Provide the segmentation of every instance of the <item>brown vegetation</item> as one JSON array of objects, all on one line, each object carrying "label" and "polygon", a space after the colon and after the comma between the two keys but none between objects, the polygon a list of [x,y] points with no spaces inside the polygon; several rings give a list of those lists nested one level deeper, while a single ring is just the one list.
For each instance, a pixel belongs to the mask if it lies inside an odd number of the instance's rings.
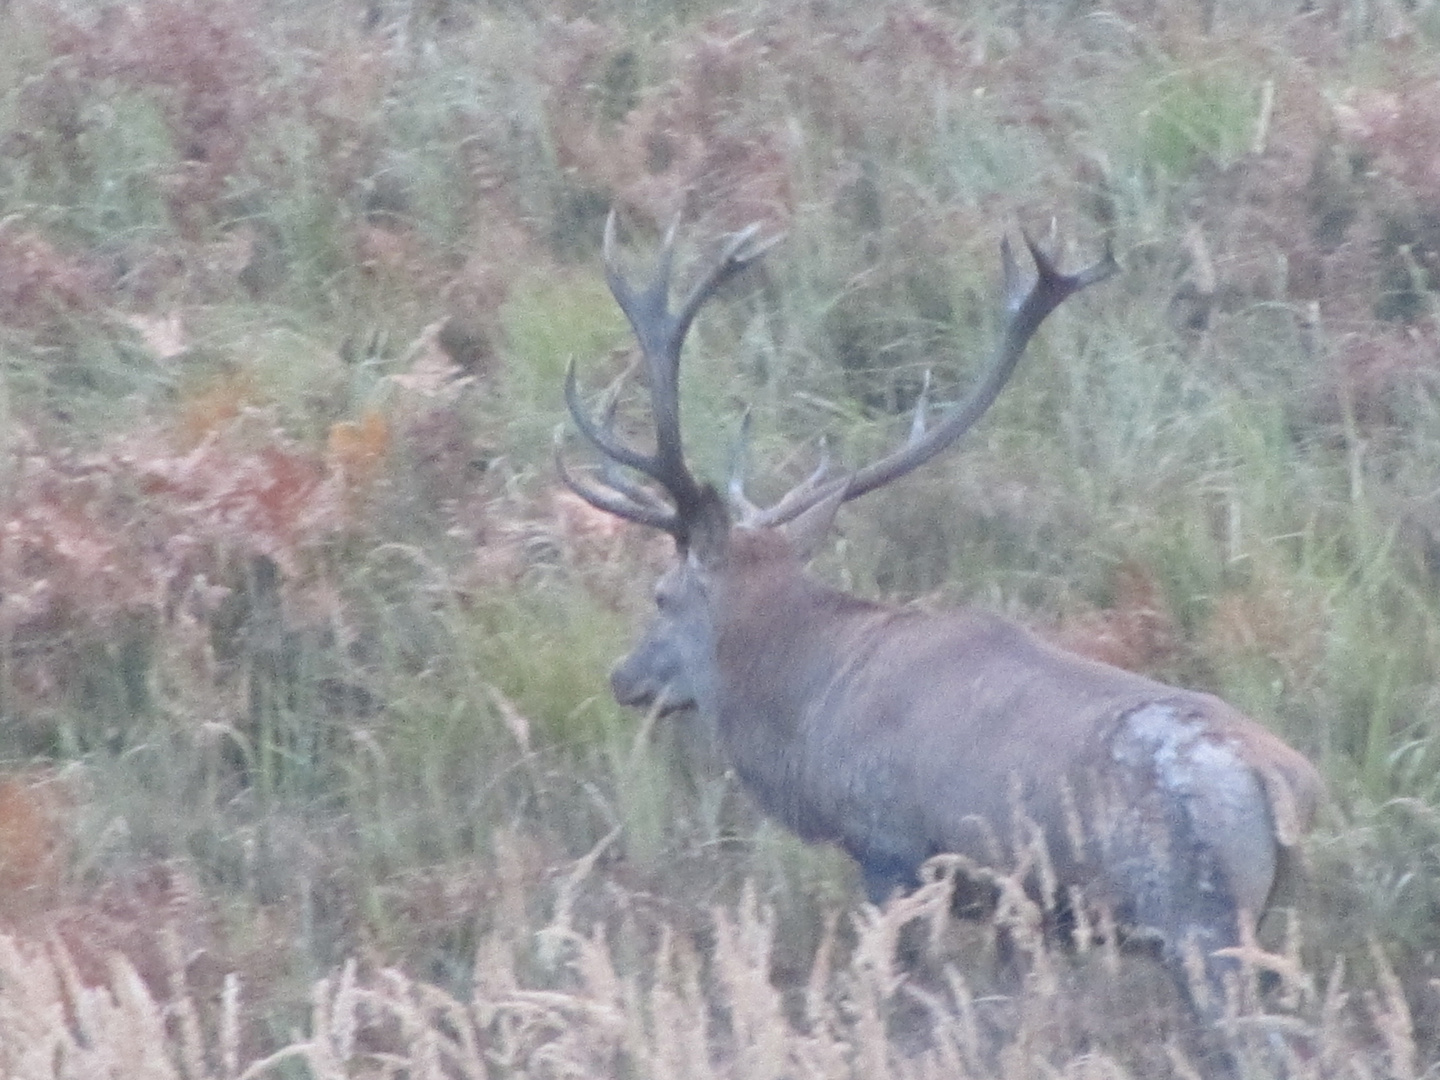
[{"label": "brown vegetation", "polygon": [[[883,438],[934,368],[937,402],[964,384],[968,344],[987,334],[994,242],[1018,222],[1078,253],[1110,234],[1127,273],[1109,295],[1046,333],[1048,379],[1020,378],[935,499],[861,505],[831,568],[864,592],[963,592],[1104,661],[1233,696],[1323,763],[1335,794],[1292,936],[1251,957],[1279,985],[1242,1001],[1241,1039],[1258,1076],[1420,1076],[1440,1058],[1440,827],[1435,506],[1440,123],[1433,5],[879,4],[640,5],[326,4],[12,1],[0,6],[0,931],[0,1074],[19,1077],[317,1075],[1184,1076],[1204,1060],[1145,960],[1077,939],[1078,960],[1035,942],[1017,971],[997,970],[994,928],[932,920],[934,893],[874,913],[835,862],[767,832],[715,768],[703,728],[629,722],[609,706],[604,667],[665,550],[556,491],[550,457],[565,362],[604,355],[620,338],[593,255],[611,205],[642,233],[682,215],[697,247],[751,220],[790,235],[753,289],[697,328],[693,449],[717,474],[741,404],[756,404],[756,439],[790,479],[809,470],[818,425],[850,461]],[[895,942],[907,920],[936,937],[897,968]],[[1027,926],[1037,915],[1017,886],[999,919]]]}]

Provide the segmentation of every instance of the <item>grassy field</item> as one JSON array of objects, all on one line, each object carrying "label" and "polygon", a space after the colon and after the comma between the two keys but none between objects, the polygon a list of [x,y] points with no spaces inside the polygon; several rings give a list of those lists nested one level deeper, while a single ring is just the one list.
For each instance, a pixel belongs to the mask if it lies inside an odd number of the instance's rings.
[{"label": "grassy field", "polygon": [[[706,310],[686,359],[687,447],[702,472],[720,478],[744,408],[753,407],[755,487],[772,494],[810,469],[819,437],[858,463],[900,437],[927,370],[942,400],[960,395],[997,329],[998,240],[1027,227],[1074,269],[1112,242],[1125,271],[1054,316],[1003,399],[959,451],[847,510],[819,571],[863,595],[995,609],[1080,652],[1228,698],[1313,758],[1330,785],[1303,886],[1267,921],[1229,1038],[1243,1076],[1419,1078],[1440,1068],[1440,10],[1437,0],[1017,2],[988,4],[411,0],[160,0],[108,4],[7,0],[0,15],[0,1077],[1195,1078],[1214,1055],[1151,960],[1087,941],[1071,952],[1023,933],[1041,914],[1019,894],[986,925],[948,920],[943,879],[881,912],[865,906],[852,866],[761,821],[697,722],[649,724],[612,703],[605,674],[643,615],[669,543],[607,519],[560,489],[551,462],[569,359],[599,388],[626,365],[627,332],[598,268],[603,217],[616,207],[638,262],[678,211],[691,257],[753,220],[788,235],[756,274]],[[1020,931],[1017,963],[996,964],[997,929]]]}]

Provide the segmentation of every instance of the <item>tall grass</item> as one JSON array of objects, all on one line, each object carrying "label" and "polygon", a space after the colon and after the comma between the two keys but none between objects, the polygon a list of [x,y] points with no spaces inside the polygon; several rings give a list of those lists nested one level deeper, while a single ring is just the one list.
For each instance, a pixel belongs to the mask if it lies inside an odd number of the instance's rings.
[{"label": "tall grass", "polygon": [[999,237],[1021,224],[1077,266],[1111,238],[1127,272],[1058,313],[981,429],[922,475],[848,508],[819,572],[868,596],[986,605],[1077,649],[1224,696],[1318,760],[1332,788],[1295,918],[1273,917],[1254,961],[1279,986],[1244,1000],[1230,1039],[1243,1076],[1421,1075],[1439,1057],[1436,679],[1436,263],[1433,5],[1234,6],[1134,5],[597,5],[551,18],[512,4],[50,4],[13,0],[0,17],[0,758],[0,1074],[13,1075],[1194,1076],[1219,1060],[1146,961],[1080,940],[1073,956],[1035,938],[1008,969],[992,924],[949,923],[931,891],[878,913],[860,904],[849,864],[759,821],[698,720],[631,717],[610,701],[605,671],[642,615],[667,549],[558,492],[551,461],[567,364],[596,392],[626,368],[627,332],[597,264],[604,213],[619,208],[632,272],[679,210],[687,260],[752,219],[790,236],[696,326],[684,376],[688,448],[703,474],[722,480],[742,412],[753,407],[752,488],[762,498],[809,473],[822,435],[852,465],[900,440],[927,371],[941,401],[962,394],[994,338]]}]

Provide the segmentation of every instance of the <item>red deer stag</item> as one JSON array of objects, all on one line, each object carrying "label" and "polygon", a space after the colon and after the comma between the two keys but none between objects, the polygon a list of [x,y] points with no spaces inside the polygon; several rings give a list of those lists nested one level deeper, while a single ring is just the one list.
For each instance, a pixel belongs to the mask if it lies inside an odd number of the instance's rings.
[{"label": "red deer stag", "polygon": [[[805,568],[841,505],[900,478],[959,440],[995,400],[1043,319],[1069,296],[1117,272],[1112,255],[1074,275],[1063,274],[1026,237],[1036,274],[1027,289],[1007,244],[1002,246],[1007,317],[997,352],[975,391],[926,430],[923,399],[905,445],[863,469],[832,477],[824,466],[768,509],[752,505],[735,476],[726,496],[691,474],[682,454],[678,378],[682,344],[699,307],[775,242],[758,240],[756,225],[735,236],[672,313],[669,292],[675,228],[666,238],[653,282],[638,291],[615,268],[614,215],[605,226],[604,262],[608,283],[639,341],[656,434],[652,454],[629,446],[616,435],[614,394],[598,419],[581,404],[572,363],[564,391],[574,423],[604,461],[596,476],[576,476],[556,457],[562,479],[593,507],[672,535],[678,559],[655,587],[655,619],[610,680],[618,702],[663,713],[693,708],[715,721],[724,752],[759,806],[807,840],[836,842],[859,863],[873,903],[916,886],[925,860],[949,852],[990,867],[1014,858],[1040,829],[1062,898],[1075,886],[1088,903],[1105,905],[1117,922],[1158,936],[1164,961],[1201,1013],[1213,1016],[1235,958],[1214,952],[1238,944],[1263,912],[1320,795],[1319,775],[1302,755],[1216,697],[1171,686],[1062,651],[1001,618],[973,609],[938,613],[886,606],[839,592],[807,576]],[[1185,971],[1187,955],[1204,957],[1204,979],[1197,983]]]}]

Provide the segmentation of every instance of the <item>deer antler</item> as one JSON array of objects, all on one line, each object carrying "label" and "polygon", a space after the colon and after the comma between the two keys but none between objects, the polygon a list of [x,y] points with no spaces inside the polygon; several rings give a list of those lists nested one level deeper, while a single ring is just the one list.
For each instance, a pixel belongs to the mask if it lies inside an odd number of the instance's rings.
[{"label": "deer antler", "polygon": [[[563,482],[591,505],[636,523],[663,530],[673,536],[681,549],[688,545],[690,532],[707,503],[717,498],[713,488],[696,481],[683,460],[678,383],[680,357],[687,333],[698,311],[723,284],[758,260],[781,236],[757,241],[760,225],[755,223],[731,238],[714,264],[691,288],[675,312],[670,311],[670,280],[678,218],[668,229],[651,283],[637,291],[620,273],[615,260],[615,214],[613,209],[606,221],[602,254],[608,286],[631,325],[640,347],[655,430],[655,451],[648,455],[622,443],[613,430],[618,387],[613,387],[599,423],[592,419],[580,401],[573,360],[567,373],[564,398],[579,431],[606,460],[599,485],[572,475],[557,448],[557,466]],[[614,466],[630,469],[659,485],[669,502],[653,489],[627,480]]]},{"label": "deer antler", "polygon": [[[608,391],[599,422],[581,404],[573,361],[567,373],[564,395],[575,424],[603,459],[599,483],[578,478],[568,470],[557,447],[557,467],[562,480],[589,504],[625,519],[670,533],[683,550],[704,509],[721,498],[712,486],[696,481],[683,460],[678,386],[679,364],[685,338],[698,311],[726,281],[757,261],[781,236],[757,241],[760,225],[754,224],[734,235],[674,313],[669,310],[670,284],[677,221],[668,229],[651,283],[636,291],[620,273],[615,263],[615,215],[612,210],[605,227],[603,257],[607,283],[638,339],[655,429],[655,451],[648,455],[620,441],[613,428],[622,376]],[[855,472],[832,478],[826,454],[815,472],[769,508],[755,507],[744,494],[743,469],[746,422],[728,489],[732,509],[744,527],[785,525],[827,498],[848,502],[910,473],[960,439],[989,409],[1011,376],[1029,341],[1046,317],[1071,295],[1114,274],[1119,269],[1108,242],[1101,260],[1073,275],[1062,274],[1027,234],[1025,240],[1037,273],[1027,288],[1007,239],[1001,245],[1007,316],[1002,337],[991,363],[970,397],[949,409],[934,428],[927,429],[929,377],[917,403],[908,440],[894,452]],[[660,491],[625,477],[626,468],[659,485]]]},{"label": "deer antler", "polygon": [[[825,462],[809,478],[786,493],[775,505],[760,511],[751,506],[740,522],[749,528],[786,524],[817,504],[842,492],[840,503],[854,500],[911,472],[962,438],[991,406],[1011,376],[1028,343],[1045,318],[1071,295],[1116,273],[1119,269],[1108,241],[1101,260],[1073,275],[1062,274],[1026,233],[1024,239],[1036,268],[1036,278],[1026,289],[1007,238],[1001,245],[1007,317],[1002,339],[987,370],[970,397],[952,407],[934,428],[927,429],[929,373],[914,412],[909,440],[892,453],[855,472],[830,479]],[[731,480],[732,492],[743,488],[737,477]]]}]

